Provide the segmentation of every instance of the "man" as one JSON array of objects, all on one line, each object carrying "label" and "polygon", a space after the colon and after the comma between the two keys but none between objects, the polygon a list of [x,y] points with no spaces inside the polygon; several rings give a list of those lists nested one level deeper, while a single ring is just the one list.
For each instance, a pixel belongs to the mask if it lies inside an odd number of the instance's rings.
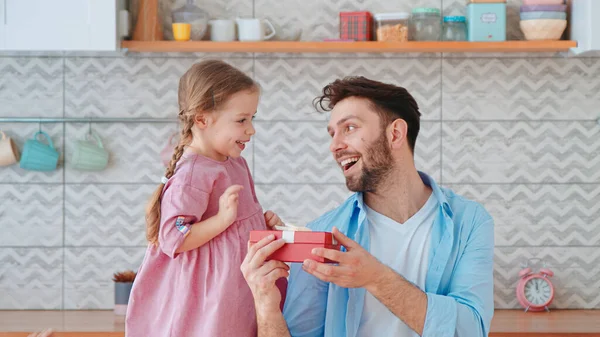
[{"label": "man", "polygon": [[420,113],[413,97],[403,88],[370,80],[362,77],[353,77],[335,81],[324,88],[323,95],[316,100],[316,105],[332,112],[327,128],[331,138],[330,150],[343,172],[349,190],[356,192],[339,207],[327,213],[308,225],[313,231],[332,231],[345,250],[314,249],[312,254],[334,260],[337,264],[324,264],[311,260],[292,265],[283,315],[279,309],[281,296],[274,282],[279,278],[288,276],[288,265],[278,261],[265,261],[268,256],[284,244],[282,240],[265,239],[251,246],[241,269],[254,295],[260,337],[275,336],[427,336],[444,337],[487,336],[493,314],[493,220],[482,206],[437,185],[431,177],[416,170],[413,155],[420,124]]}]

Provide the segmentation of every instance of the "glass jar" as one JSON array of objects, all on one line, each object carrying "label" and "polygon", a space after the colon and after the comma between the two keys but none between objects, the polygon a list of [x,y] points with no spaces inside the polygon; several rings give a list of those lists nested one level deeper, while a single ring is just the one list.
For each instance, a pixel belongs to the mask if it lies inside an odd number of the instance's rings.
[{"label": "glass jar", "polygon": [[467,35],[466,18],[463,16],[445,16],[444,19],[442,38],[445,41],[467,41]]},{"label": "glass jar", "polygon": [[377,41],[396,42],[407,42],[409,38],[409,29],[410,13],[399,12],[401,13],[380,13],[374,15],[375,23],[376,39]]},{"label": "glass jar", "polygon": [[436,8],[416,8],[412,10],[412,14],[410,22],[410,31],[411,39],[417,41],[437,41],[441,40],[442,26],[440,9]]},{"label": "glass jar", "polygon": [[194,0],[187,0],[185,5],[177,9],[172,12],[172,23],[186,23],[191,24],[191,40],[202,40],[207,30],[208,24],[208,14],[194,4]]}]

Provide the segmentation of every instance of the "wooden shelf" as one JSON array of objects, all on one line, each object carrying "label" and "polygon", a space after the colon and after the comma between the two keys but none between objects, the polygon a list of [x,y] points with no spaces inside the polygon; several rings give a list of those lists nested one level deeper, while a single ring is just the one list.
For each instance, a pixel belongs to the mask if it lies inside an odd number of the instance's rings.
[{"label": "wooden shelf", "polygon": [[122,41],[122,48],[126,48],[130,52],[206,52],[255,53],[435,53],[439,52],[456,53],[478,53],[531,52],[561,52],[577,46],[577,41],[564,41],[517,41],[495,42],[410,42],[403,43],[385,42],[331,42],[297,41],[225,42],[197,41],[188,41],[184,42],[172,41]]}]

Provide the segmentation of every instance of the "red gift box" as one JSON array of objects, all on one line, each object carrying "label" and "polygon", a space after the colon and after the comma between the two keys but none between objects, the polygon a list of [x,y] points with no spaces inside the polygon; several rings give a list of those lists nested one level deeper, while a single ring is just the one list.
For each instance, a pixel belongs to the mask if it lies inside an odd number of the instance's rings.
[{"label": "red gift box", "polygon": [[372,29],[373,21],[371,13],[367,11],[361,12],[340,12],[340,39],[344,40],[367,41],[372,40]]},{"label": "red gift box", "polygon": [[276,239],[284,238],[287,243],[268,257],[268,260],[276,260],[286,262],[302,262],[307,259],[311,259],[323,263],[338,263],[335,261],[331,261],[322,257],[316,256],[311,253],[313,248],[324,248],[340,250],[340,245],[334,238],[332,233],[328,232],[296,231],[259,230],[258,230],[250,232],[250,242],[255,243],[271,234],[275,235]]}]

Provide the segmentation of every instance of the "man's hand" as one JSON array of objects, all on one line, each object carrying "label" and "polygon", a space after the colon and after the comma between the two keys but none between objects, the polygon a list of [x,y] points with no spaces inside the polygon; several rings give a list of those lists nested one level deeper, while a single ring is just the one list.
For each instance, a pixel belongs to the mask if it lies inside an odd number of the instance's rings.
[{"label": "man's hand", "polygon": [[336,240],[346,247],[346,253],[331,249],[319,248],[312,249],[312,254],[329,259],[338,263],[338,265],[320,263],[313,260],[305,260],[302,267],[305,271],[326,282],[330,282],[342,287],[349,288],[368,287],[376,284],[384,276],[387,267],[384,265],[357,243],[346,236],[335,227],[332,232]]},{"label": "man's hand", "polygon": [[267,225],[267,227],[271,229],[275,226],[285,226],[280,218],[280,217],[273,212],[269,210],[267,210],[264,214],[265,221]]},{"label": "man's hand", "polygon": [[[280,290],[275,283],[278,279],[289,275],[289,266],[281,261],[272,260],[265,262],[268,257],[278,249],[282,247],[286,242],[282,239],[276,241],[274,235],[270,235],[254,244],[248,244],[248,252],[240,268],[246,281],[248,284],[255,300],[255,306],[265,311],[280,310],[281,296]],[[256,310],[259,315],[261,310]]]}]

